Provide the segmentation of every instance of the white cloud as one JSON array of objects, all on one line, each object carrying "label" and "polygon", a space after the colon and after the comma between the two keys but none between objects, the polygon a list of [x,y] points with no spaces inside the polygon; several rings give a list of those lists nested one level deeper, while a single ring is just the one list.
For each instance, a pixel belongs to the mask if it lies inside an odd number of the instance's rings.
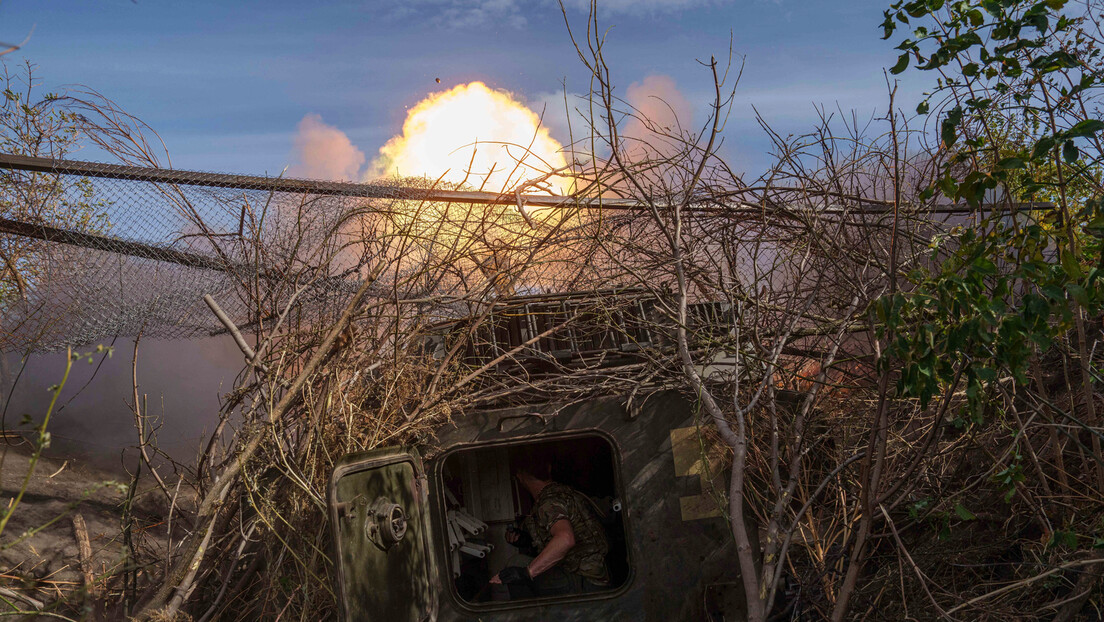
[{"label": "white cloud", "polygon": [[[559,12],[558,0],[438,0],[406,0],[390,10],[389,15],[394,18],[408,19],[416,17],[443,28],[452,29],[466,29],[488,26],[506,26],[514,28],[522,28],[528,25],[527,8],[537,6],[543,11]],[[735,0],[598,0],[598,11],[604,15],[624,14],[651,15],[675,12],[706,6],[715,6],[731,3]],[[591,7],[591,0],[562,0],[569,11],[587,13]],[[783,0],[756,0],[780,4]]]},{"label": "white cloud", "polygon": [[465,29],[490,25],[505,25],[515,28],[522,28],[528,23],[519,5],[519,0],[407,0],[393,15],[407,17],[417,14],[438,26],[450,29]]},{"label": "white cloud", "polygon": [[[597,4],[599,12],[603,14],[649,14],[680,11],[710,5],[725,4],[729,0],[598,0]],[[564,0],[564,5],[571,9],[586,12],[590,10],[591,4],[590,0]]]}]

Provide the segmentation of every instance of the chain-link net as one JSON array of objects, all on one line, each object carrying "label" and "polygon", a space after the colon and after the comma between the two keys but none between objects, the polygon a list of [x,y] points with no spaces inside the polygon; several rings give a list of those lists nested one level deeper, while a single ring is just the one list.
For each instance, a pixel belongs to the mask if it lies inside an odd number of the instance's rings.
[{"label": "chain-link net", "polygon": [[[235,320],[250,317],[251,295],[277,296],[276,306],[291,296],[283,280],[307,258],[302,249],[326,244],[325,236],[340,216],[375,203],[374,209],[410,194],[410,189],[378,184],[343,184],[172,171],[7,156],[0,174],[0,336],[2,350],[47,350],[93,342],[113,336],[141,334],[166,338],[192,337],[217,332],[223,328],[203,302],[203,294],[211,294]],[[313,279],[297,294],[298,310],[311,316],[330,312],[358,286],[359,276],[355,270]]]}]

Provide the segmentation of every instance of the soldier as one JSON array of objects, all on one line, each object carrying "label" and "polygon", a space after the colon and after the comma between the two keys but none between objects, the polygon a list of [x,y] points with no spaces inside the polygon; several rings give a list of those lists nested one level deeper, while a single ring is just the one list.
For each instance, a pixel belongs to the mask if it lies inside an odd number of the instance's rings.
[{"label": "soldier", "polygon": [[520,485],[533,496],[534,502],[531,513],[522,520],[523,530],[508,530],[507,540],[524,551],[525,540],[531,540],[535,557],[527,562],[514,560],[491,579],[490,584],[504,584],[509,587],[511,599],[527,596],[548,596],[592,592],[610,588],[610,578],[605,559],[609,546],[603,527],[597,518],[593,503],[586,496],[570,487],[551,479],[551,462],[535,461],[533,466],[519,466],[514,473]]}]

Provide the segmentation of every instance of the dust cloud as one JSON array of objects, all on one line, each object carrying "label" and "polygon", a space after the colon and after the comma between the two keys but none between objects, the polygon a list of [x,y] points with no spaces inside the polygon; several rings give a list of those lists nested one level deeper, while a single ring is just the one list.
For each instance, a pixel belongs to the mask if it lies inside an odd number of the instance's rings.
[{"label": "dust cloud", "polygon": [[[234,378],[243,365],[243,357],[229,336],[188,340],[159,340],[143,338],[140,342],[137,373],[140,395],[146,395],[147,411],[153,424],[158,427],[157,440],[162,450],[178,461],[191,462],[217,425],[220,395],[232,389]],[[101,363],[98,356],[92,364],[82,361],[75,363],[58,401],[58,405],[48,427],[53,440],[47,455],[86,462],[99,468],[120,471],[124,464],[132,468],[136,454],[127,448],[137,446],[137,434],[130,405],[133,401],[132,373],[133,339],[117,338],[113,355]],[[20,424],[26,414],[37,425],[46,413],[50,398],[50,387],[62,381],[66,352],[31,355],[24,368],[17,356],[6,354],[0,388],[0,407],[9,402],[3,422],[5,431],[29,429],[33,424]],[[91,351],[94,347],[74,349],[78,352]]]}]

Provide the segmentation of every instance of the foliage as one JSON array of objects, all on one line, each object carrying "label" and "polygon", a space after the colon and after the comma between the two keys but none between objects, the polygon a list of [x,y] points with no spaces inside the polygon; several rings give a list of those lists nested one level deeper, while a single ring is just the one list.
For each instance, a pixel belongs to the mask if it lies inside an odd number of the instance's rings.
[{"label": "foliage", "polygon": [[917,114],[932,116],[939,142],[932,153],[940,174],[919,196],[930,206],[960,205],[969,211],[947,233],[934,236],[926,258],[907,273],[907,286],[878,298],[870,309],[885,347],[878,369],[897,378],[895,398],[935,412],[937,432],[945,410],[955,426],[970,433],[943,450],[951,457],[956,444],[977,446],[987,457],[979,465],[964,464],[957,470],[966,476],[916,488],[929,492],[909,507],[909,519],[936,527],[941,540],[980,529],[974,509],[980,498],[996,497],[1014,521],[1033,513],[1043,538],[1026,542],[1008,539],[1001,555],[1030,556],[1044,571],[1034,576],[1027,564],[1014,566],[1008,586],[947,609],[947,615],[968,607],[1008,607],[1007,611],[1032,612],[1046,600],[1061,620],[1072,619],[1094,593],[1100,570],[1084,570],[1065,583],[1054,578],[1071,567],[1100,564],[1099,554],[1089,552],[1104,514],[1104,454],[1101,449],[1099,322],[1104,313],[1102,240],[1104,236],[1104,123],[1100,100],[1104,84],[1104,50],[1099,1],[1083,2],[1081,15],[1064,0],[918,0],[896,2],[884,13],[884,36],[891,39],[905,25],[912,31],[896,45],[901,53],[891,72],[897,75],[909,69],[937,73],[936,87],[917,107]]},{"label": "foliage", "polygon": [[[52,93],[39,94],[39,84],[35,77],[33,65],[26,63],[18,73],[12,73],[6,64],[0,64],[0,153],[55,158],[63,158],[79,147],[85,133],[80,114],[68,106],[69,100]],[[89,179],[68,180],[55,173],[26,172],[3,169],[0,173],[0,219],[52,226],[87,233],[105,233],[111,228],[108,203],[95,196],[92,183]],[[11,236],[0,237],[0,310],[16,296],[25,296],[42,274],[42,242]]]},{"label": "foliage", "polygon": [[[1099,93],[1104,85],[1104,63],[1099,40],[1092,38],[1090,15],[1073,17],[1063,12],[1064,0],[953,2],[922,0],[896,3],[885,14],[885,37],[891,37],[900,25],[924,19],[898,46],[902,53],[892,71],[900,74],[913,59],[918,70],[939,72],[939,88],[919,105],[918,113],[927,113],[932,97],[944,96],[940,127],[941,148],[948,154],[941,177],[925,192],[980,208],[978,222],[957,227],[948,240],[933,244],[932,264],[911,272],[913,290],[884,297],[875,307],[884,334],[895,334],[891,352],[903,363],[898,387],[905,396],[918,397],[923,405],[962,375],[967,389],[969,420],[979,420],[994,383],[1010,377],[1024,384],[1031,355],[1071,329],[1075,314],[1097,315],[1104,304],[1104,292],[1099,283],[1104,213],[1102,200]],[[1020,208],[1014,202],[1041,197],[1053,200],[1055,204]],[[1019,127],[1014,141],[1002,128]]]},{"label": "foliage", "polygon": [[[33,450],[21,485],[8,504],[0,514],[0,537],[8,523],[17,510],[27,490],[43,452],[50,446],[51,436],[48,427],[61,393],[67,382],[74,363],[81,361],[92,362],[97,355],[111,356],[111,348],[100,345],[93,350],[85,353],[67,351],[64,371],[60,383],[49,388],[51,396],[48,406],[41,422],[33,428],[34,437],[32,441]],[[21,534],[14,540],[0,541],[0,547],[7,548],[30,535],[30,532]],[[26,418],[23,423],[31,423],[30,419]]]}]

